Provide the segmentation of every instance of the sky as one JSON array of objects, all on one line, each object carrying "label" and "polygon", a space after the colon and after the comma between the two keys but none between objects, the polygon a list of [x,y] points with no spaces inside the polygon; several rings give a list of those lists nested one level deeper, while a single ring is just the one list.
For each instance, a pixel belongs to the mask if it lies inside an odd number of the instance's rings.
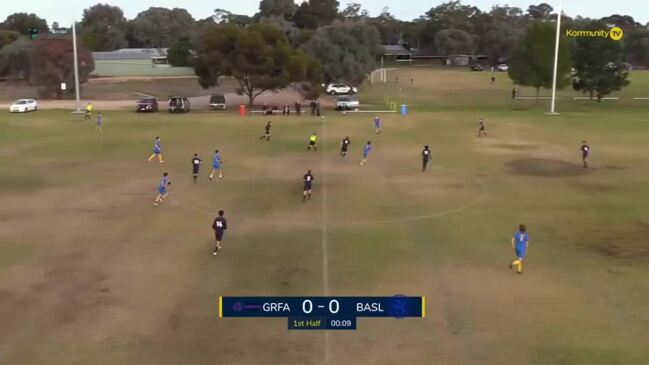
[{"label": "sky", "polygon": [[[19,1],[4,1],[0,9],[0,21],[15,12],[22,12],[35,13],[39,16],[46,19],[50,25],[55,21],[62,25],[71,23],[73,19],[80,20],[83,10],[99,2],[118,6],[122,8],[128,20],[134,17],[140,12],[154,6],[171,8],[176,7],[187,9],[197,20],[209,17],[215,8],[223,8],[234,13],[253,15],[258,9],[259,0],[239,0],[231,2],[223,0],[214,1],[202,0],[107,0],[100,1],[94,0],[30,0],[25,2]],[[599,18],[616,13],[626,15],[631,15],[640,23],[645,24],[649,22],[649,11],[648,0],[620,0],[616,1],[596,0],[563,0],[565,13],[573,17],[580,15],[586,17]],[[348,3],[358,2],[373,15],[378,15],[384,7],[388,7],[390,12],[398,18],[404,20],[411,20],[423,14],[431,8],[446,1],[444,0],[411,0],[407,1],[395,0],[339,0],[341,9]],[[507,5],[519,7],[525,10],[529,5],[543,2],[543,0],[462,0],[463,4],[475,5],[484,10],[488,10],[494,5]],[[557,8],[559,0],[546,0],[544,1]]]}]

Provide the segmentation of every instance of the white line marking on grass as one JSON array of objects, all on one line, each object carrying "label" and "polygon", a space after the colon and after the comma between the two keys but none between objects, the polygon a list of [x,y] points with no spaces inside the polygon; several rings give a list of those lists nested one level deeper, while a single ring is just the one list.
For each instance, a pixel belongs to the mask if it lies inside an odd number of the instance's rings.
[{"label": "white line marking on grass", "polygon": [[[590,100],[592,99],[589,97],[573,97],[573,100]],[[600,99],[603,100],[619,100],[619,97],[604,97]],[[596,100],[597,99],[593,99],[591,100]]]},{"label": "white line marking on grass", "polygon": [[349,113],[397,113],[397,111],[395,110],[348,110],[344,111],[340,111],[342,114],[342,112]]},{"label": "white line marking on grass", "polygon": [[[477,179],[473,179],[476,184],[480,186],[481,193],[479,197],[461,206],[446,210],[427,214],[390,219],[357,221],[333,222],[329,222],[324,213],[328,207],[323,206],[323,217],[322,222],[318,223],[312,221],[282,220],[248,217],[239,217],[235,215],[228,215],[232,219],[240,221],[268,223],[278,226],[301,226],[306,227],[319,225],[324,226],[349,226],[378,224],[395,223],[404,223],[414,221],[438,218],[448,215],[462,212],[471,207],[481,204],[488,194],[487,194],[485,185]],[[175,192],[171,191],[167,198],[172,204],[180,207],[185,210],[203,214],[213,217],[217,216],[217,212],[186,204],[181,201],[174,198]],[[326,238],[326,228],[323,228],[323,253],[326,248],[325,244]],[[326,188],[323,187],[323,205],[327,198]],[[326,186],[326,174],[323,173],[323,185]],[[323,277],[323,288],[326,284],[328,292],[328,285]],[[445,169],[442,165],[435,168]],[[323,261],[323,275],[325,264]]]},{"label": "white line marking on grass", "polygon": [[649,100],[649,97],[634,97],[633,100]]},{"label": "white line marking on grass", "polygon": [[[322,249],[322,264],[323,286],[323,290],[324,296],[329,296],[328,267],[328,248],[327,233],[328,221],[327,190],[328,179],[327,176],[327,171],[326,154],[324,150],[324,146],[326,139],[326,123],[324,119],[322,119],[322,147],[321,151],[322,161],[323,186],[322,193],[322,222],[321,226],[322,232],[322,237],[321,241]],[[324,364],[327,365],[330,363],[330,344],[329,331],[325,330],[324,333]]]}]

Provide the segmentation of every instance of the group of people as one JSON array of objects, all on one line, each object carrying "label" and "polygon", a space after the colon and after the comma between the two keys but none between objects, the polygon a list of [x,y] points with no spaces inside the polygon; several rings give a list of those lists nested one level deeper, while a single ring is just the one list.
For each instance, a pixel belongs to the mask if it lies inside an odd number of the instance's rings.
[{"label": "group of people", "polygon": [[[526,226],[521,224],[518,231],[514,234],[511,242],[515,257],[509,265],[510,269],[516,268],[518,275],[523,273],[523,263],[530,241]],[[216,244],[212,255],[218,255],[227,225],[223,210],[219,210],[218,215],[214,220],[212,226],[215,232]],[[158,186],[158,193],[154,201],[154,206],[158,206],[168,194],[167,188],[171,183],[168,172],[164,172]],[[311,200],[314,180],[314,176],[310,168],[303,176],[304,185],[302,198],[303,202]],[[221,169],[222,165],[221,152],[216,148],[212,160],[212,168],[209,178],[211,182],[217,171],[219,179],[223,177]],[[153,152],[148,159],[149,163],[156,158],[160,164],[164,162],[160,137],[156,137],[153,147]],[[191,160],[193,182],[197,183],[200,167],[203,161],[196,152]],[[430,147],[426,144],[421,152],[422,164],[422,172],[426,171],[428,164],[432,157]],[[360,166],[367,165],[369,155],[372,150],[372,142],[367,140],[362,149],[362,156]],[[590,152],[590,147],[584,139],[581,146],[583,168],[588,168],[588,159]],[[339,155],[344,159],[347,155],[351,142],[350,136],[342,138]],[[318,134],[314,132],[309,138],[307,150],[317,151]],[[258,138],[270,142],[272,122],[268,121],[264,128],[264,134]],[[486,137],[487,133],[484,119],[479,118],[478,137]],[[381,120],[377,115],[373,120],[373,124],[376,134],[381,134]]]},{"label": "group of people", "polygon": [[[267,115],[277,115],[275,114],[290,115],[291,113],[291,106],[287,104],[281,107],[281,112],[278,106],[270,106],[265,102],[262,107],[262,114]],[[296,101],[294,105],[294,112],[298,115],[300,115],[302,111],[302,106],[300,102]]]},{"label": "group of people", "polygon": [[[220,244],[223,239],[224,232],[227,228],[227,224],[223,210],[219,210],[218,215],[214,221],[212,226],[215,231],[216,244],[212,255],[217,255],[221,248]],[[153,204],[155,207],[159,206],[168,195],[168,188],[171,184],[168,172],[164,172],[158,186],[158,193]],[[208,179],[212,181],[217,172],[219,179],[223,179],[222,168],[222,160],[220,150],[215,149],[212,160],[212,169]],[[193,181],[196,185],[198,179],[200,167],[203,163],[197,152],[194,154],[191,160]],[[160,137],[156,137],[153,147],[153,153],[148,159],[149,163],[156,157],[159,163],[164,163],[162,156],[162,149]]]}]

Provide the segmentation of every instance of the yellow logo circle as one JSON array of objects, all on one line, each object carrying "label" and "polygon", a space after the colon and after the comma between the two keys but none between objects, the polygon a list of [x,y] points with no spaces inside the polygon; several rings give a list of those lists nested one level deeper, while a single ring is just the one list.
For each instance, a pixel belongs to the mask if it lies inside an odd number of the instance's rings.
[{"label": "yellow logo circle", "polygon": [[622,29],[618,27],[614,27],[610,29],[609,34],[610,32],[610,38],[613,40],[617,40],[615,41],[622,39],[624,33]]}]

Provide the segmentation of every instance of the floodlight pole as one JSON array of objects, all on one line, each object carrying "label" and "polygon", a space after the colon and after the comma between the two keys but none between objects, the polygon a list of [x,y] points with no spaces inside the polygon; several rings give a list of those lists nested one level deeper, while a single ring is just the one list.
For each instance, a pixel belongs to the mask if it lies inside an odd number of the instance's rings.
[{"label": "floodlight pole", "polygon": [[79,82],[78,65],[77,50],[76,29],[75,25],[76,21],[73,20],[72,24],[73,46],[74,68],[75,87],[76,101],[76,108],[75,112],[80,113],[81,111],[80,97]]},{"label": "floodlight pole", "polygon": [[556,98],[557,75],[558,61],[559,46],[560,36],[561,18],[562,12],[562,0],[559,0],[559,6],[557,14],[557,23],[555,45],[554,61],[553,76],[552,97],[551,102],[551,109],[550,114],[557,114],[555,110]]}]

